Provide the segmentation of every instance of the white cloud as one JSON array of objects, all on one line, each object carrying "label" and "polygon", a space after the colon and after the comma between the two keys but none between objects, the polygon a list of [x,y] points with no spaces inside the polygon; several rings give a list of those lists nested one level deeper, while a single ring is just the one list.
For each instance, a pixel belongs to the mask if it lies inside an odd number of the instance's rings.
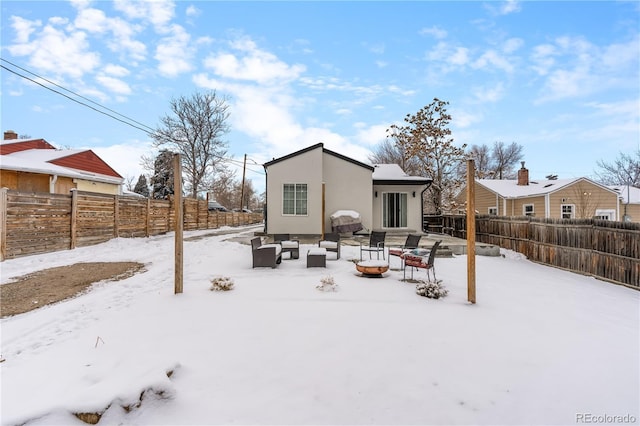
[{"label": "white cloud", "polygon": [[[69,76],[75,78],[81,78],[85,73],[93,71],[100,63],[100,56],[96,53],[89,50],[90,46],[85,33],[80,31],[75,31],[68,34],[63,30],[56,27],[58,20],[51,20],[41,30],[35,33],[31,32],[34,37],[32,41],[28,39],[20,43],[7,46],[7,50],[14,56],[29,56],[29,65],[40,71],[44,71],[56,76]],[[24,31],[26,23],[22,19],[19,23],[19,27]],[[26,35],[23,31],[22,36]]]},{"label": "white cloud", "polygon": [[637,88],[639,59],[637,53],[639,40],[637,36],[625,43],[617,43],[606,46],[597,46],[580,37],[570,37],[566,36],[557,38],[553,43],[535,47],[532,59],[534,64],[532,68],[545,78],[539,97],[535,102],[541,102],[576,97],[584,97],[595,93],[613,89],[620,89]]},{"label": "white cloud", "polygon": [[189,5],[186,10],[185,12],[187,17],[196,17],[201,15],[202,11],[193,5]]},{"label": "white cloud", "polygon": [[136,140],[125,144],[117,144],[104,147],[88,146],[80,148],[90,149],[118,172],[122,177],[135,177],[134,184],[140,175],[148,173],[140,164],[142,155],[149,155],[155,151],[149,141],[140,140]]},{"label": "white cloud", "polygon": [[510,73],[514,71],[514,67],[507,58],[501,55],[497,52],[493,50],[488,50],[472,63],[471,66],[476,69],[480,69],[484,70],[492,68],[496,68],[505,72]]},{"label": "white cloud", "polygon": [[514,0],[507,0],[501,5],[500,9],[500,13],[504,15],[512,13],[519,12],[520,10],[520,5],[518,1]]},{"label": "white cloud", "polygon": [[127,95],[131,94],[131,89],[128,84],[120,79],[101,74],[96,76],[96,80],[103,86],[113,92],[117,94],[123,95]]},{"label": "white cloud", "polygon": [[442,39],[446,38],[448,34],[447,31],[436,26],[432,26],[434,27],[424,28],[419,31],[420,36],[421,35],[430,35],[437,39]]},{"label": "white cloud", "polygon": [[277,82],[285,82],[298,78],[307,68],[303,65],[296,64],[291,66],[279,60],[275,55],[257,48],[256,44],[248,38],[241,38],[230,43],[234,53],[227,53],[223,52],[214,54],[205,59],[204,65],[221,77],[230,79],[251,81],[262,84],[273,84]]},{"label": "white cloud", "polygon": [[129,70],[119,65],[109,64],[108,65],[104,67],[103,72],[112,76],[119,77],[124,77],[130,74]]},{"label": "white cloud", "polygon": [[171,31],[164,27],[169,24],[174,15],[175,4],[172,0],[139,1],[119,0],[114,0],[114,8],[119,11],[123,12],[128,18],[137,19],[149,22],[160,32]]},{"label": "white cloud", "polygon": [[90,33],[97,33],[106,37],[106,43],[110,50],[114,52],[128,54],[133,60],[143,60],[146,56],[146,48],[145,44],[139,41],[135,40],[135,35],[140,32],[142,28],[140,26],[134,25],[119,18],[108,18],[103,11],[96,9],[84,8],[79,11],[74,23],[75,27]]},{"label": "white cloud", "polygon": [[189,45],[190,40],[190,36],[180,25],[172,25],[170,29],[171,35],[163,38],[159,41],[156,47],[156,52],[154,57],[158,62],[158,69],[161,74],[170,77],[174,77],[184,72],[190,71],[193,68],[190,62],[193,55],[192,49]]},{"label": "white cloud", "polygon": [[498,101],[503,97],[504,91],[504,86],[501,82],[492,87],[479,87],[472,89],[472,92],[477,101],[481,103],[488,103],[486,102],[494,103]]},{"label": "white cloud", "polygon": [[14,43],[21,44],[28,43],[30,37],[38,28],[42,26],[42,22],[40,20],[32,21],[16,16],[11,16],[11,25],[15,32]]},{"label": "white cloud", "polygon": [[368,49],[370,51],[375,54],[379,55],[384,54],[385,50],[385,46],[383,43],[377,44],[371,44],[365,43],[365,45]]},{"label": "white cloud", "polygon": [[374,146],[379,144],[385,140],[387,135],[386,130],[391,126],[388,124],[378,124],[365,127],[364,123],[358,123],[354,127],[359,128],[355,136],[355,140],[366,146]]},{"label": "white cloud", "polygon": [[462,47],[456,47],[449,57],[447,62],[453,65],[462,66],[466,65],[469,61],[469,49]]},{"label": "white cloud", "polygon": [[439,42],[434,48],[427,53],[427,60],[439,63],[440,67],[439,71],[442,73],[447,73],[462,68],[468,64],[470,60],[470,53],[469,49],[461,46],[455,46],[446,42]]},{"label": "white cloud", "polygon": [[524,44],[524,41],[520,38],[509,38],[504,42],[503,46],[502,51],[507,54],[510,54],[521,48]]},{"label": "white cloud", "polygon": [[454,126],[459,129],[470,127],[472,124],[476,123],[481,122],[483,118],[482,114],[478,113],[474,114],[470,112],[464,110],[452,108],[451,113],[452,118],[451,122],[452,126]]},{"label": "white cloud", "polygon": [[554,57],[558,55],[556,47],[550,44],[541,45],[535,46],[531,55],[532,67],[539,75],[547,75],[552,67],[555,65],[555,61]]}]

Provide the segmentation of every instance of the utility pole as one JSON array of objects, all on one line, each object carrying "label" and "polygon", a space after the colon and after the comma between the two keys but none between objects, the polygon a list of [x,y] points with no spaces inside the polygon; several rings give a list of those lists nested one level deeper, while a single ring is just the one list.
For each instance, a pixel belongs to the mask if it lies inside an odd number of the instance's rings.
[{"label": "utility pole", "polygon": [[244,156],[243,173],[242,182],[240,206],[240,211],[241,213],[244,207],[244,196],[245,182],[246,164],[247,156],[245,153]]}]

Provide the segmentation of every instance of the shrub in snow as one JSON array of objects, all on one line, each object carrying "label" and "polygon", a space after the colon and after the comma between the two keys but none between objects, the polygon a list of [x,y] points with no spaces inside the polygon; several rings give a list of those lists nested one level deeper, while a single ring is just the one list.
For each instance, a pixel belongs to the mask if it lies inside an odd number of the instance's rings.
[{"label": "shrub in snow", "polygon": [[334,278],[329,275],[324,277],[320,280],[320,284],[319,284],[315,287],[320,291],[337,291],[337,284],[335,284]]},{"label": "shrub in snow", "polygon": [[220,276],[221,277],[215,277],[212,281],[212,285],[210,289],[212,291],[225,291],[232,290],[234,285],[234,283],[232,279],[228,277],[224,277]]},{"label": "shrub in snow", "polygon": [[439,282],[424,281],[420,281],[416,286],[416,293],[421,296],[435,299],[439,299],[440,297],[444,297],[448,294],[448,290]]}]

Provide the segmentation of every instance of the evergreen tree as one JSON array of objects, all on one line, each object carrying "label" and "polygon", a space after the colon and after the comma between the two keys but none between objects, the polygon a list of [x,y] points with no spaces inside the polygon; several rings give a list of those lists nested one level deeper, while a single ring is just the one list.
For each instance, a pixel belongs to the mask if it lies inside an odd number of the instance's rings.
[{"label": "evergreen tree", "polygon": [[134,192],[148,198],[150,194],[149,193],[149,189],[147,180],[145,176],[144,175],[140,175],[138,180],[133,190],[133,192]]},{"label": "evergreen tree", "polygon": [[166,150],[162,150],[155,159],[154,166],[154,174],[151,179],[152,191],[152,198],[157,199],[167,199],[174,193],[173,172],[173,163],[174,153]]}]

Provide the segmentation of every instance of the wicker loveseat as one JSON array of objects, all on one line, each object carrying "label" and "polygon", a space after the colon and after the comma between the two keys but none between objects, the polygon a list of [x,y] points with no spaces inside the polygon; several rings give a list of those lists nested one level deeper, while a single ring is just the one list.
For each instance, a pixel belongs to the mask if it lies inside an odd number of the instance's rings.
[{"label": "wicker loveseat", "polygon": [[251,240],[253,264],[253,268],[258,267],[268,267],[275,268],[282,260],[282,248],[280,244],[269,244],[263,245],[260,237],[256,237]]}]

